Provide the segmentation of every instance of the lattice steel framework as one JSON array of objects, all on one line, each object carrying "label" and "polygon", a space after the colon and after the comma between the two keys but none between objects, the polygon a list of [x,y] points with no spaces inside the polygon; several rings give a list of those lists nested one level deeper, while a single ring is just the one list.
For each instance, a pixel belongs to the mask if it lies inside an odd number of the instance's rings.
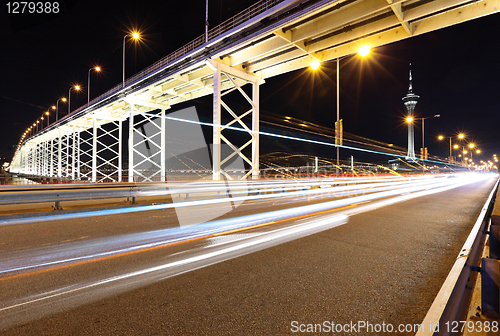
[{"label": "lattice steel framework", "polygon": [[[213,180],[221,180],[221,173],[226,179],[233,180],[233,177],[223,169],[225,163],[227,163],[236,155],[240,156],[251,168],[241,179],[246,179],[249,175],[253,178],[258,178],[259,174],[259,86],[264,81],[259,78],[225,65],[208,60],[207,64],[214,72],[213,87],[213,149],[212,153],[213,165]],[[238,116],[222,99],[222,97],[234,91],[238,91],[250,105],[250,109]],[[246,133],[248,139],[242,146],[237,146],[222,133],[230,127],[243,129],[240,133]],[[223,158],[221,147],[222,141],[231,148],[233,152]],[[252,83],[252,99],[247,95],[241,87],[248,83]],[[232,119],[227,123],[222,125],[222,106]],[[250,158],[243,153],[243,150],[252,144],[252,153]],[[243,118],[250,115],[252,116],[252,122],[250,127],[245,124]],[[232,84],[222,93],[222,84],[227,80]]]},{"label": "lattice steel framework", "polygon": [[128,182],[142,182],[165,181],[165,112],[166,106],[157,106],[160,111],[156,113],[151,113],[156,108],[153,106],[149,106],[150,110],[148,114],[142,114],[138,107],[138,102],[133,100],[129,100],[129,136],[128,151],[129,155],[128,170]]},{"label": "lattice steel framework", "polygon": [[93,120],[93,126],[92,130],[93,134],[92,139],[92,182],[101,182],[105,181],[122,182],[122,120],[113,120],[104,124],[98,123],[98,117],[94,113]]}]

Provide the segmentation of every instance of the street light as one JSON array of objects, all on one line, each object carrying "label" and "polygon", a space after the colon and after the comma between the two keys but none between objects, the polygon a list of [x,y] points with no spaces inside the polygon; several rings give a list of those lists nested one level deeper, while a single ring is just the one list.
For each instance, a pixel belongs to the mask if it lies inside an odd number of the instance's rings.
[{"label": "street light", "polygon": [[89,104],[90,98],[90,83],[91,71],[94,70],[97,72],[100,72],[101,70],[102,69],[98,66],[91,68],[88,71],[88,84],[87,88],[88,94],[88,100],[87,105]]},{"label": "street light", "polygon": [[59,98],[56,103],[56,122],[58,119],[58,105],[59,101],[63,100],[61,101],[66,102],[66,98],[64,97],[61,98]]},{"label": "street light", "polygon": [[47,117],[47,127],[49,127],[50,116],[50,112],[48,111],[46,111],[45,114]]},{"label": "street light", "polygon": [[56,106],[52,105],[44,114],[47,116],[47,127],[49,126],[50,122],[50,109],[55,110],[56,110]]},{"label": "street light", "polygon": [[358,53],[359,55],[363,57],[367,56],[370,52],[371,48],[367,45],[363,45],[359,48]]},{"label": "street light", "polygon": [[[453,159],[452,148],[452,137],[449,137],[448,135],[449,140],[450,152],[450,156],[449,158],[451,164]],[[464,134],[461,133],[457,135],[458,140],[459,139],[463,139],[464,138]],[[442,135],[439,135],[438,138],[438,140],[442,140],[446,137]],[[456,144],[454,146],[453,144],[453,149],[458,149],[460,145]]]},{"label": "street light", "polygon": [[73,88],[76,91],[78,91],[82,88],[78,85],[76,85],[71,87],[70,86],[68,97],[68,116],[70,113],[71,95],[71,92]]},{"label": "street light", "polygon": [[[423,160],[425,156],[425,152],[424,133],[424,123],[425,119],[436,118],[440,117],[440,115],[438,114],[433,116],[427,117],[417,118],[413,118],[410,122],[413,120],[421,120],[422,122],[422,150],[421,159]],[[406,119],[408,120],[412,117],[410,117]]]},{"label": "street light", "polygon": [[138,40],[140,37],[139,33],[135,32],[134,32],[124,36],[123,41],[123,61],[122,82],[122,89],[125,85],[125,53],[126,37],[131,36],[134,40]]},{"label": "street light", "polygon": [[[335,130],[335,141],[337,154],[336,163],[337,167],[336,169],[338,178],[339,156],[340,134],[340,80],[339,63],[342,58],[336,57],[336,65],[337,70],[336,75],[337,112],[337,118]],[[363,57],[367,56],[370,51],[370,47],[367,45],[362,45],[358,50],[358,54]],[[313,60],[310,65],[313,70],[318,69],[320,65],[320,61],[316,60]],[[350,56],[351,55],[347,55],[343,58]]]},{"label": "street light", "polygon": [[318,69],[320,65],[320,62],[317,60],[315,60],[311,62],[310,67],[314,70]]}]

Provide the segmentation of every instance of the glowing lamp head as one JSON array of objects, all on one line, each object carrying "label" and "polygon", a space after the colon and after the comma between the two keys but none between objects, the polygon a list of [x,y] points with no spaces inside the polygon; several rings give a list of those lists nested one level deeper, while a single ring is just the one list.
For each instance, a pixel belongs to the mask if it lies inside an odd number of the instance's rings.
[{"label": "glowing lamp head", "polygon": [[54,105],[50,107],[54,110],[56,110],[56,106]]},{"label": "glowing lamp head", "polygon": [[481,153],[481,150],[477,149],[479,150],[476,150],[476,153],[479,154]]},{"label": "glowing lamp head", "polygon": [[44,120],[44,117],[42,115],[41,120]]},{"label": "glowing lamp head", "polygon": [[78,85],[75,85],[74,88],[77,92],[78,91],[82,88]]},{"label": "glowing lamp head", "polygon": [[466,136],[462,133],[460,133],[458,136],[459,139],[462,139]]},{"label": "glowing lamp head", "polygon": [[63,97],[61,100],[64,102],[68,101],[67,100],[67,99]]},{"label": "glowing lamp head", "polygon": [[102,69],[98,66],[97,65],[94,69],[95,71],[100,72],[101,70]]},{"label": "glowing lamp head", "polygon": [[40,121],[38,119],[36,123],[38,124]]},{"label": "glowing lamp head", "polygon": [[140,36],[137,32],[133,32],[135,33],[132,33],[132,37],[137,40],[141,37]]},{"label": "glowing lamp head", "polygon": [[459,147],[456,143],[453,147],[454,149],[458,149]]},{"label": "glowing lamp head", "polygon": [[46,110],[45,115],[49,115],[50,113],[51,112],[47,111]]},{"label": "glowing lamp head", "polygon": [[320,62],[317,60],[315,60],[311,62],[310,67],[314,70],[318,69],[320,65]]},{"label": "glowing lamp head", "polygon": [[470,147],[468,148],[472,148],[471,149],[475,147],[476,146],[472,143],[471,142],[468,146]]},{"label": "glowing lamp head", "polygon": [[438,140],[443,140],[444,138],[444,136],[440,135],[438,136]]},{"label": "glowing lamp head", "polygon": [[358,53],[359,55],[363,57],[367,56],[370,52],[371,48],[367,45],[363,45],[359,48]]},{"label": "glowing lamp head", "polygon": [[407,123],[411,123],[413,121],[413,117],[407,117],[406,120]]}]

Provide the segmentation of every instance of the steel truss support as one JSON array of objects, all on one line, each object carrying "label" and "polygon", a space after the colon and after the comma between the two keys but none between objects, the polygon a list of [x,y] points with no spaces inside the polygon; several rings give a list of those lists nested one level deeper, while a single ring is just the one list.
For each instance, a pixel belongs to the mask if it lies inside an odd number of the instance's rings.
[{"label": "steel truss support", "polygon": [[[224,169],[224,165],[237,155],[241,157],[251,168],[241,179],[245,179],[250,176],[256,180],[259,176],[259,85],[264,83],[263,80],[255,76],[220,63],[207,59],[206,64],[214,71],[213,110],[213,147],[212,151],[213,167],[213,180],[220,180],[222,175],[227,179],[234,180]],[[223,100],[223,96],[237,90],[250,105],[250,109],[238,116]],[[249,139],[243,145],[239,146],[232,143],[222,132],[229,127],[239,128],[249,135]],[[222,107],[228,112],[232,120],[222,126]],[[221,151],[221,146],[223,142],[230,147],[233,152],[224,157]],[[252,98],[249,97],[241,87],[248,83],[252,83]],[[228,80],[233,85],[222,93],[222,83]],[[250,159],[242,151],[252,144]],[[250,128],[242,119],[250,115],[252,118]]]},{"label": "steel truss support", "polygon": [[59,157],[58,168],[59,168],[58,175],[59,177],[63,177],[63,175],[66,177],[70,175],[68,170],[69,164],[69,159],[68,155],[69,151],[69,135],[61,134],[60,134],[59,143],[59,154],[58,152]]},{"label": "steel truss support", "polygon": [[57,153],[57,177],[60,178],[62,177],[62,138],[61,131],[59,128],[58,133],[58,137],[57,144],[58,148]]},{"label": "steel truss support", "polygon": [[55,155],[54,150],[55,144],[53,135],[52,133],[50,137],[49,156],[49,177],[54,177],[54,167]]},{"label": "steel truss support", "polygon": [[121,148],[122,138],[122,120],[111,121],[107,118],[100,117],[99,114],[93,113],[92,118],[92,127],[84,129],[80,132],[75,131],[74,136],[75,141],[74,146],[74,152],[77,159],[75,162],[75,177],[79,179],[90,180],[93,182],[122,182],[122,152]]},{"label": "steel truss support", "polygon": [[[146,102],[143,103],[134,99],[125,99],[129,104],[129,132],[128,155],[129,159],[128,166],[128,181],[133,182],[160,181],[164,182],[166,179],[165,149],[166,145],[165,138],[165,110],[169,108],[168,106]],[[146,107],[150,113],[146,114],[141,113],[136,105]]]},{"label": "steel truss support", "polygon": [[27,169],[27,173],[30,174],[34,174],[34,149],[33,142],[30,141],[28,145],[27,144],[28,148]]}]

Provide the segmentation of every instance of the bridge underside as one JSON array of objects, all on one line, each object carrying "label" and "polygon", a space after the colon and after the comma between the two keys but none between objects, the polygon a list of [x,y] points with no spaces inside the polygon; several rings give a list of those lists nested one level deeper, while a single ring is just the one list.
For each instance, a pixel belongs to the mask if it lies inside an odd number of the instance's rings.
[{"label": "bridge underside", "polygon": [[[259,87],[267,78],[306,67],[314,60],[327,61],[356,53],[362,44],[376,47],[498,12],[500,8],[500,0],[464,1],[460,0],[408,1],[381,0],[307,1],[274,1],[272,6],[253,16],[249,14],[246,20],[236,24],[230,29],[210,38],[208,42],[196,48],[187,46],[181,49],[180,56],[169,56],[128,80],[126,86],[98,98],[20,144],[11,165],[11,171],[47,176],[89,179],[94,182],[107,180],[123,181],[124,147],[128,158],[127,180],[165,180],[165,167],[164,122],[155,123],[157,130],[152,136],[141,133],[140,126],[144,118],[165,120],[172,105],[213,94],[213,126],[212,179],[233,178],[222,166],[235,157],[241,158],[248,168],[241,178],[259,177]],[[224,102],[223,95],[233,91],[238,91],[251,107],[239,116]],[[230,135],[224,133],[229,127],[237,127],[249,137],[243,145],[235,145]],[[137,136],[156,148],[150,155],[137,156]],[[146,176],[137,167],[147,161],[157,170]],[[248,96],[242,88],[246,84],[252,84],[252,97]],[[223,143],[231,149],[231,153],[222,156],[220,148]],[[221,124],[223,112],[232,118],[225,126]],[[128,132],[129,145],[124,146],[124,132]],[[123,121],[128,121],[128,130],[122,130]],[[248,153],[251,145],[251,155],[244,155],[244,149]]]}]

